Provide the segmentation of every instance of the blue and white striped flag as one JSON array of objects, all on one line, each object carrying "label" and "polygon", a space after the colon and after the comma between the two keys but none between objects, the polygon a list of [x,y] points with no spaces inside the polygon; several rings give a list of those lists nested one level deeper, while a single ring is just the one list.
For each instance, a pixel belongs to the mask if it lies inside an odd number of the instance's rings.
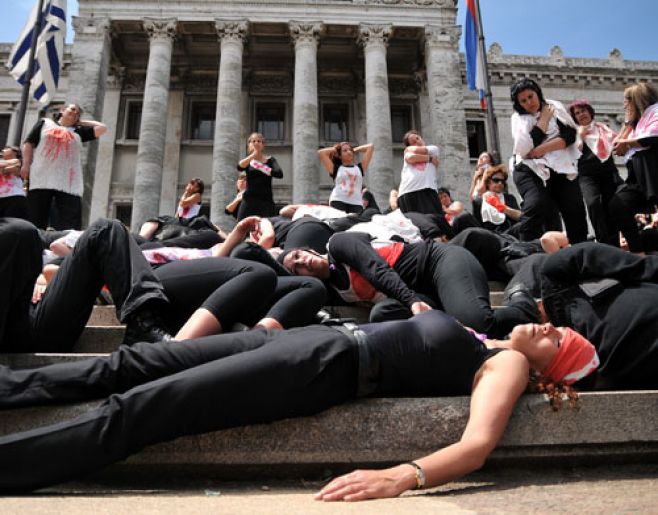
[{"label": "blue and white striped flag", "polygon": [[[42,11],[42,21],[38,37],[31,83],[34,98],[42,103],[47,104],[55,93],[58,87],[63,56],[66,33],[66,0],[44,0]],[[31,46],[34,26],[37,20],[38,2],[33,9],[29,19],[13,49],[9,57],[8,66],[10,74],[23,86],[28,71],[30,46]]]}]

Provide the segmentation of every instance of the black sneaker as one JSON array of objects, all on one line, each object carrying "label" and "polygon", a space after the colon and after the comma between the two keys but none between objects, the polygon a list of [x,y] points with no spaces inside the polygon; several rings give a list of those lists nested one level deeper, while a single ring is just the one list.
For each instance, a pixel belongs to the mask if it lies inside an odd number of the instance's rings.
[{"label": "black sneaker", "polygon": [[150,309],[143,309],[134,314],[127,322],[125,334],[123,342],[124,345],[132,345],[138,342],[145,342],[152,343],[173,340],[172,336],[167,330],[159,315]]}]

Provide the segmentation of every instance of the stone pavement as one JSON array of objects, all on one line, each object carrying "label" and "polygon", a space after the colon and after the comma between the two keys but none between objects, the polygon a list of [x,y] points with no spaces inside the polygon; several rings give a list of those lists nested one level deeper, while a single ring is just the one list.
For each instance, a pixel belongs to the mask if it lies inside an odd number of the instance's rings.
[{"label": "stone pavement", "polygon": [[426,492],[411,492],[401,498],[353,503],[321,503],[313,500],[312,495],[322,483],[302,480],[279,482],[271,481],[240,483],[226,483],[203,480],[169,484],[143,482],[139,484],[117,480],[109,483],[104,479],[101,487],[91,482],[64,485],[38,495],[0,498],[0,512],[4,514],[34,515],[64,513],[68,515],[163,514],[282,514],[291,515],[338,514],[381,515],[406,513],[418,515],[433,514],[609,514],[623,513],[644,514],[658,514],[658,465],[606,465],[595,467],[525,469],[521,468],[501,469],[492,467],[461,480]]}]

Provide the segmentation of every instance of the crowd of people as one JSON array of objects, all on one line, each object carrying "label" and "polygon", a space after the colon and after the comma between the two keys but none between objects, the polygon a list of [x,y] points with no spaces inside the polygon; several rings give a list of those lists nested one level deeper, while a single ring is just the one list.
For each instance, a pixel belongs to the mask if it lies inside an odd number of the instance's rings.
[{"label": "crowd of people", "polygon": [[[5,147],[0,165],[0,269],[7,285],[0,291],[0,352],[71,352],[100,294],[109,295],[126,330],[123,344],[111,355],[23,370],[0,367],[0,406],[11,407],[105,398],[105,402],[76,419],[0,438],[0,463],[21,463],[21,468],[0,467],[0,491],[28,491],[76,477],[122,459],[148,445],[185,435],[312,414],[349,400],[369,396],[472,396],[469,419],[461,440],[430,455],[387,469],[356,472],[334,479],[317,494],[318,500],[355,500],[398,495],[406,490],[444,484],[482,466],[502,435],[518,397],[530,386],[547,392],[556,409],[564,395],[575,398],[573,387],[589,390],[658,388],[658,256],[650,255],[658,222],[658,94],[651,84],[637,83],[624,90],[625,123],[619,135],[596,119],[591,103],[578,99],[568,107],[545,97],[537,82],[523,78],[511,86],[513,151],[510,171],[486,151],[478,159],[469,194],[471,212],[444,187],[439,188],[440,151],[413,129],[406,134],[401,180],[383,213],[363,182],[376,149],[372,143],[355,146],[346,141],[318,151],[319,162],[335,183],[326,205],[291,205],[276,209],[271,179],[284,177],[276,158],[266,153],[263,134],[250,134],[245,157],[238,162],[237,195],[225,210],[238,220],[232,231],[224,232],[199,213],[205,184],[197,177],[188,182],[174,215],[149,219],[136,235],[116,220],[98,220],[80,232],[81,143],[100,137],[107,128],[100,122],[80,120],[80,106],[69,104],[56,120],[40,120],[21,148]],[[324,308],[354,303],[370,307],[368,324],[337,318]],[[490,306],[489,280],[506,281],[505,307]],[[622,181],[612,155],[625,156],[629,177]],[[521,204],[506,188],[510,175],[522,198]],[[596,241],[588,241],[587,209]],[[629,249],[620,248],[621,232]]]}]

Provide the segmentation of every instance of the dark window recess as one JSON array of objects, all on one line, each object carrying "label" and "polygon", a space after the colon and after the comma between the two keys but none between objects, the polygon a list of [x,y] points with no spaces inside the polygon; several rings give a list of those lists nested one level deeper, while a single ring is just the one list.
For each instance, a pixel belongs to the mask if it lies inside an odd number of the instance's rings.
[{"label": "dark window recess", "polygon": [[262,134],[267,142],[272,141],[283,141],[285,138],[284,126],[285,120],[285,104],[275,103],[270,104],[265,103],[256,105],[256,131]]},{"label": "dark window recess", "polygon": [[132,211],[132,203],[123,203],[119,204],[115,204],[114,212],[114,218],[118,220],[125,225],[129,227],[131,223]]},{"label": "dark window recess", "polygon": [[9,143],[9,127],[11,115],[7,114],[2,114],[0,117],[0,142],[3,147]]},{"label": "dark window recess", "polygon": [[469,157],[473,159],[477,159],[481,153],[487,150],[485,127],[484,121],[466,121],[469,153]]},{"label": "dark window recess", "polygon": [[139,140],[140,131],[142,108],[142,102],[130,102],[127,107],[125,139],[132,140]]},{"label": "dark window recess", "polygon": [[392,139],[395,142],[402,143],[405,133],[412,129],[412,121],[411,106],[391,106]]},{"label": "dark window recess", "polygon": [[214,103],[194,103],[191,110],[190,139],[199,140],[213,140],[215,127],[216,107]]},{"label": "dark window recess", "polygon": [[324,135],[324,140],[327,141],[340,142],[349,140],[348,127],[349,110],[347,105],[343,104],[324,104],[323,109]]}]

